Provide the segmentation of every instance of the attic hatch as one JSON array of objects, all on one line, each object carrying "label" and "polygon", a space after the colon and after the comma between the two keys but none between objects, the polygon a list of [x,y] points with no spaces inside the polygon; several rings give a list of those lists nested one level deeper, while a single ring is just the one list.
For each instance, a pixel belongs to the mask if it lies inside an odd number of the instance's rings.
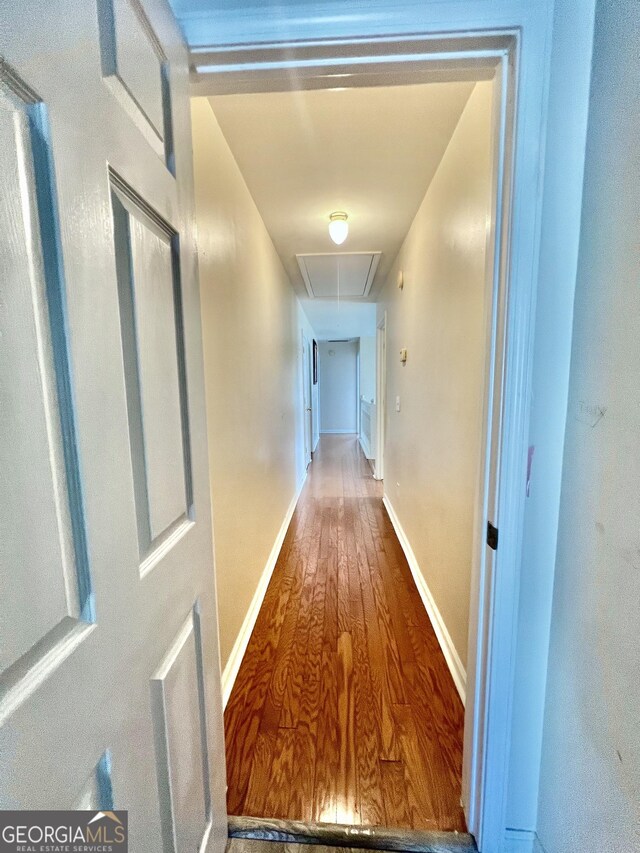
[{"label": "attic hatch", "polygon": [[369,295],[382,252],[372,252],[305,254],[297,254],[296,258],[308,293],[311,298],[332,299],[342,298],[349,299],[365,298]]}]

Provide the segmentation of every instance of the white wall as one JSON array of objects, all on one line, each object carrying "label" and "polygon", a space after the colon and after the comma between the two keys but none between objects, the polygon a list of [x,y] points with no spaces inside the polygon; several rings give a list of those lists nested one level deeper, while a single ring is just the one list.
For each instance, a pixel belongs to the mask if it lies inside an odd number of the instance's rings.
[{"label": "white wall", "polygon": [[357,341],[345,342],[319,342],[319,388],[321,433],[355,433],[357,429],[357,371],[356,367]]},{"label": "white wall", "polygon": [[[476,84],[382,292],[379,307],[379,316],[386,310],[387,388],[384,488],[414,551],[418,564],[448,630],[462,665],[466,666],[476,480],[479,462],[483,382],[486,348],[485,307],[485,248],[491,208],[491,82]],[[401,292],[396,284],[398,270],[403,269],[405,285]],[[399,351],[405,346],[409,352],[406,366],[400,364]],[[401,412],[395,410],[396,396],[400,396]]]},{"label": "white wall", "polygon": [[314,335],[219,127],[208,100],[201,98],[192,100],[192,116],[205,378],[222,665],[226,664],[286,514],[305,473],[301,389],[302,354],[300,328],[304,328],[310,341]]},{"label": "white wall", "polygon": [[631,853],[640,849],[640,481],[640,282],[638,272],[640,189],[640,8],[636,0],[597,3],[584,193],[566,436],[541,773],[538,834],[547,853]]},{"label": "white wall", "polygon": [[372,302],[342,300],[303,298],[301,302],[304,311],[316,332],[323,340],[334,339],[350,339],[375,334],[376,318],[376,305]]}]

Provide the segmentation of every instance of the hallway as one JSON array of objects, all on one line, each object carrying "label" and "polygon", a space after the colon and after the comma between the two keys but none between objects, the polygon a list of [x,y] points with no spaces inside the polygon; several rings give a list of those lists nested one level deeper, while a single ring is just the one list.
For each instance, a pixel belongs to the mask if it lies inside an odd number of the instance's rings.
[{"label": "hallway", "polygon": [[465,831],[464,817],[460,806],[463,720],[463,708],[397,538],[382,503],[382,484],[375,481],[354,435],[322,436],[225,712],[229,813],[300,820]]}]

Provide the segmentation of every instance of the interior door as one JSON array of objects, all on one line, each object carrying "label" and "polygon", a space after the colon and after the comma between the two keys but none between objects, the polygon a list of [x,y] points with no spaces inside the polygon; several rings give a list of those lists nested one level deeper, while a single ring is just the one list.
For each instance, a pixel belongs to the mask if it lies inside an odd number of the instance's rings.
[{"label": "interior door", "polygon": [[312,414],[311,391],[311,371],[310,346],[306,336],[302,332],[302,346],[303,368],[302,374],[303,392],[304,445],[305,459],[305,465],[308,467],[312,459],[311,453],[312,443]]},{"label": "interior door", "polygon": [[131,851],[222,851],[226,840],[225,778],[196,257],[194,247],[192,172],[186,50],[165,0],[20,0],[0,0],[0,478],[0,808],[128,808]]}]

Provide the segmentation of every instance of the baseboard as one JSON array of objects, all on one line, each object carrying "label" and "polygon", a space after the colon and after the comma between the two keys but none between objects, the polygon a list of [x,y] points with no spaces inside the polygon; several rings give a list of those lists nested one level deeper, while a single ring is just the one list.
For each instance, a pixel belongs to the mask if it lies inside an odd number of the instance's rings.
[{"label": "baseboard", "polygon": [[420,595],[435,632],[446,661],[463,704],[466,700],[466,672],[429,588],[420,569],[419,565],[405,532],[386,494],[383,498],[383,502],[402,547]]},{"label": "baseboard", "polygon": [[538,839],[537,834],[533,831],[527,830],[507,829],[505,836],[504,853],[544,853],[544,849]]},{"label": "baseboard", "polygon": [[324,429],[320,431],[320,435],[326,434],[351,435],[356,435],[357,433],[355,429]]},{"label": "baseboard", "polygon": [[315,440],[315,443],[314,443],[312,452],[315,452],[317,449],[319,442],[320,438],[320,434],[318,434]]},{"label": "baseboard", "polygon": [[228,701],[261,607],[287,531],[301,492],[306,479],[306,470],[301,481],[288,508],[281,526],[279,530],[240,630],[222,674],[222,685],[223,707],[226,707]]}]

